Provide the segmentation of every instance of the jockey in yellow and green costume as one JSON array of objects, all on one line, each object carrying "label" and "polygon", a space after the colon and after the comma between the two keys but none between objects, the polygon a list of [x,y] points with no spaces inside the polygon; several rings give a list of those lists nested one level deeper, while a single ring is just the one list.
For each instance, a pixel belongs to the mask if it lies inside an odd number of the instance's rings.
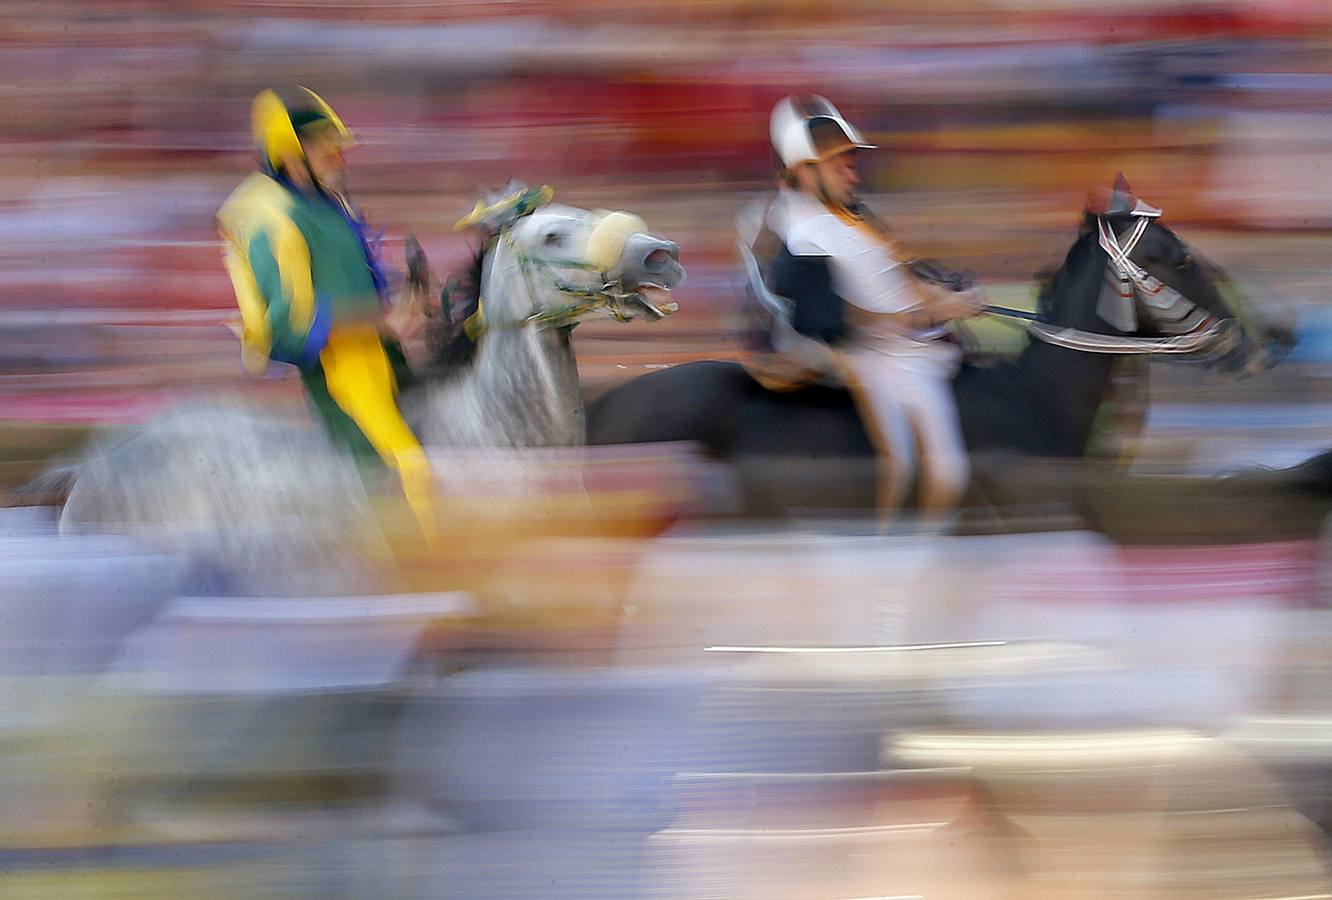
[{"label": "jockey in yellow and green costume", "polygon": [[400,346],[382,328],[387,298],[386,281],[365,223],[344,192],[342,150],[354,144],[349,132],[335,112],[314,92],[302,88],[285,95],[266,89],[254,99],[251,125],[260,156],[261,170],[248,177],[223,204],[216,218],[225,241],[226,264],[240,308],[243,359],[250,370],[262,372],[271,360],[296,365],[315,411],[337,442],[350,451],[364,474],[381,460],[399,475],[408,499],[424,525],[428,516],[430,475],[422,447],[396,406],[399,380],[408,374]]}]

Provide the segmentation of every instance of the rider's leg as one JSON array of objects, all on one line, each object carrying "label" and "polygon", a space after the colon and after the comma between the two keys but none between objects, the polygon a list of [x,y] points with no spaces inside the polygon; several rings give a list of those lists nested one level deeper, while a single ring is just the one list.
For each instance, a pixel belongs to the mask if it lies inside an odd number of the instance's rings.
[{"label": "rider's leg", "polygon": [[368,324],[334,329],[320,357],[329,396],[356,425],[384,462],[398,474],[408,502],[427,534],[432,533],[433,517],[431,501],[433,481],[423,449],[401,414],[396,402],[396,385],[390,360],[376,328]]},{"label": "rider's leg", "polygon": [[928,375],[917,375],[904,401],[908,417],[920,448],[920,506],[923,513],[944,513],[954,509],[963,496],[968,483],[970,467],[956,406],[950,383]]},{"label": "rider's leg", "polygon": [[320,367],[300,371],[302,382],[315,415],[325,426],[332,440],[352,456],[363,478],[371,478],[376,471],[382,475],[384,465],[376,450],[353,419],[339,407],[329,393],[324,370]]},{"label": "rider's leg", "polygon": [[905,503],[916,468],[915,446],[906,409],[900,402],[903,381],[895,370],[895,361],[874,352],[851,350],[840,354],[841,377],[851,394],[876,452],[877,468],[877,507],[880,520],[885,523],[892,519]]}]

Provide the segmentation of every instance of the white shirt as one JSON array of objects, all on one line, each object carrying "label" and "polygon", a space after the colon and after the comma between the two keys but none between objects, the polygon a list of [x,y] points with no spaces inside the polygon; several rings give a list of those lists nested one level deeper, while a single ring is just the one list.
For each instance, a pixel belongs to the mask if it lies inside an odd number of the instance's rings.
[{"label": "white shirt", "polygon": [[919,305],[918,296],[902,262],[894,257],[887,244],[867,231],[840,218],[820,203],[788,188],[782,188],[770,216],[770,227],[781,238],[792,256],[829,256],[834,291],[846,301],[866,311],[880,313],[900,313]]},{"label": "white shirt", "polygon": [[[782,187],[769,212],[769,226],[794,256],[828,256],[833,290],[849,304],[871,313],[893,314],[910,310],[920,305],[919,289],[903,262],[895,257],[888,244],[870,232],[837,216],[823,204],[797,191]],[[895,355],[929,347],[953,361],[957,357],[956,348],[936,341],[947,330],[942,328],[918,332],[905,332],[889,319],[865,318],[857,322],[853,342]]]}]

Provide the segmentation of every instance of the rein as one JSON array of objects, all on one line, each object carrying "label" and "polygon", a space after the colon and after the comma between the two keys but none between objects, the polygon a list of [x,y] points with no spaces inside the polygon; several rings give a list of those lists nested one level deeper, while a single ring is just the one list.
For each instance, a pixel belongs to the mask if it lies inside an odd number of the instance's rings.
[{"label": "rein", "polygon": [[1236,323],[1230,320],[1213,320],[1209,326],[1178,335],[1168,337],[1136,338],[1105,335],[1073,328],[1062,328],[1035,320],[1028,325],[1028,330],[1032,335],[1049,344],[1084,352],[1125,355],[1185,355],[1206,352],[1222,356],[1237,348],[1243,337]]}]

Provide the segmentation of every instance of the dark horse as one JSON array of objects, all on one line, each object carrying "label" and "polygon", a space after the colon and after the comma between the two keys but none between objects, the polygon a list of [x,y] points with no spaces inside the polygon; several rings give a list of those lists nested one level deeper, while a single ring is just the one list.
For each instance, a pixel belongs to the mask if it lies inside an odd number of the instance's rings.
[{"label": "dark horse", "polygon": [[[1122,181],[1102,204],[1085,212],[1082,229],[1060,268],[1043,286],[1029,344],[1016,359],[988,365],[965,364],[953,382],[963,430],[974,465],[971,505],[994,503],[994,496],[980,496],[996,471],[1012,471],[1032,457],[1072,459],[1084,455],[1117,362],[1136,354],[1170,354],[1236,370],[1256,371],[1269,365],[1290,347],[1289,335],[1241,321],[1218,290],[1218,271],[1194,255],[1183,241],[1156,220],[1160,211],[1135,199]],[[683,441],[700,443],[711,455],[734,465],[748,515],[784,515],[800,510],[866,510],[875,503],[873,449],[846,391],[812,386],[790,393],[769,392],[736,363],[706,360],[644,375],[607,391],[589,406],[587,421],[590,444]],[[1126,262],[1112,254],[1135,228],[1141,233]]]}]

